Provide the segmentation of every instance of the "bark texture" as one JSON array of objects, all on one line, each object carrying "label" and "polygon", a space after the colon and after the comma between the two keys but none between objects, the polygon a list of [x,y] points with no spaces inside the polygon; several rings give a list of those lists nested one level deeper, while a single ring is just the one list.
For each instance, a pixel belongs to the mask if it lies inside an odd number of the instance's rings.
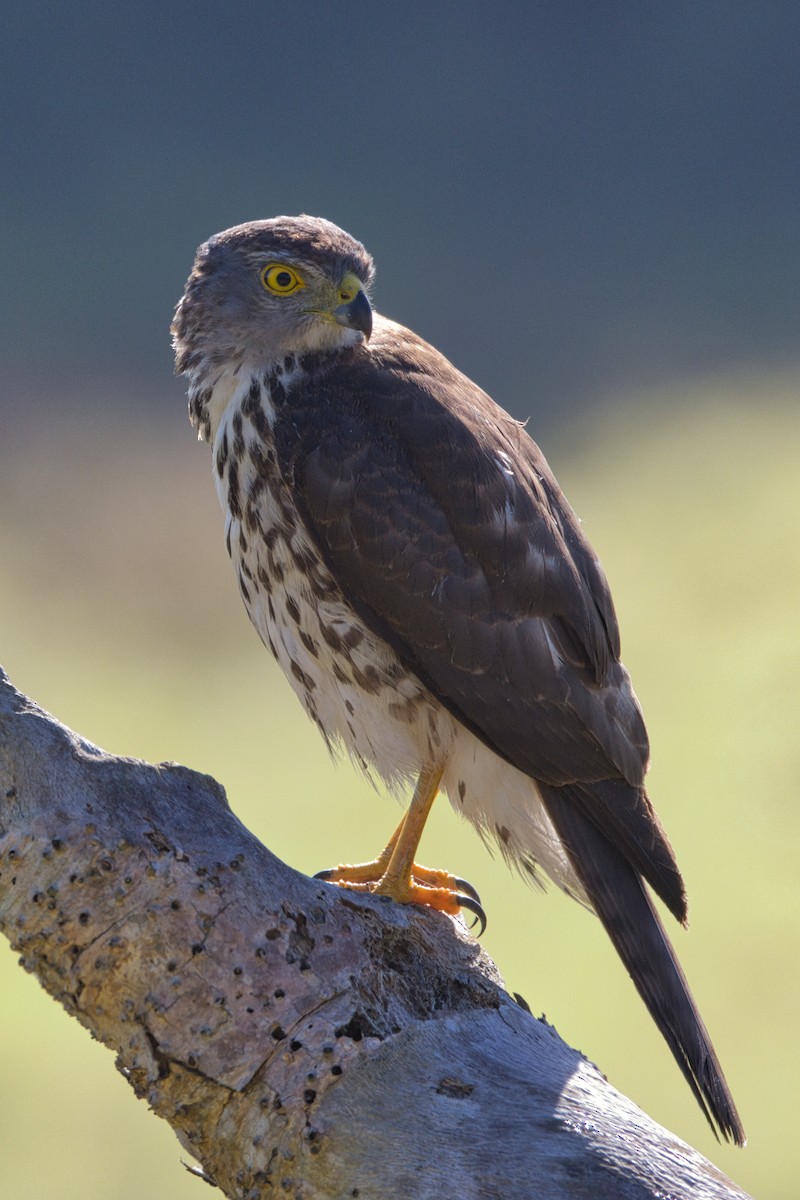
[{"label": "bark texture", "polygon": [[495,966],[462,927],[445,916],[347,892],[301,876],[276,859],[234,816],[218,783],[185,767],[112,757],[65,728],[14,689],[0,671],[0,927],[44,988],[117,1055],[117,1067],[176,1134],[226,1196],[239,1200],[286,1196],[302,1200],[355,1197],[365,1200],[545,1200],[670,1197],[674,1200],[739,1200],[746,1195],[698,1153],[646,1117],[544,1022],[536,1020],[504,991]]}]

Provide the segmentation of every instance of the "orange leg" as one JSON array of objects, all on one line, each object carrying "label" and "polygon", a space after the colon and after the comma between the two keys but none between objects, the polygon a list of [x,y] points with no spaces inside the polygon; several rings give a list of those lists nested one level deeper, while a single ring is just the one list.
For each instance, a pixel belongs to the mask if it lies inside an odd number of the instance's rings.
[{"label": "orange leg", "polygon": [[363,890],[389,896],[399,902],[425,904],[454,915],[463,907],[475,913],[481,924],[481,934],[485,926],[485,917],[476,892],[469,884],[445,871],[422,867],[415,862],[416,853],[431,807],[439,789],[443,767],[423,768],[419,778],[408,811],[382,853],[373,862],[354,865],[343,865],[319,873],[319,877],[355,890]]}]

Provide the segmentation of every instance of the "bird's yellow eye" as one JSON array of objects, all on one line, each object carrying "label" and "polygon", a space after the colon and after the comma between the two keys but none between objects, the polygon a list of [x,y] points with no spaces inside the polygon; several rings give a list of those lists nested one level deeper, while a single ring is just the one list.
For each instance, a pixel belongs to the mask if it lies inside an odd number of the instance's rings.
[{"label": "bird's yellow eye", "polygon": [[260,275],[262,283],[266,290],[276,295],[285,296],[291,295],[305,286],[304,281],[297,271],[287,265],[273,263],[264,267]]}]

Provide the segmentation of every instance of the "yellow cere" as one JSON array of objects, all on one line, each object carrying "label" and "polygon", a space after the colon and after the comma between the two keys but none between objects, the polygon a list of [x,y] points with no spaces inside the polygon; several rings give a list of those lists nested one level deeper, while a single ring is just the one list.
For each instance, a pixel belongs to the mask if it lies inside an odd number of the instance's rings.
[{"label": "yellow cere", "polygon": [[338,291],[338,298],[340,303],[347,303],[353,300],[362,289],[362,284],[358,277],[352,272],[348,272],[344,276],[341,281]]}]

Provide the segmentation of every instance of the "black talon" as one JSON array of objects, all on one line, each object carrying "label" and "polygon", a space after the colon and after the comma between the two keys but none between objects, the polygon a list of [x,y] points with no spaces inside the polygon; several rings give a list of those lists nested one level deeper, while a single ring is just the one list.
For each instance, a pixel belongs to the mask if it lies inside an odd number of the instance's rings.
[{"label": "black talon", "polygon": [[314,874],[313,878],[329,881],[333,876],[335,872],[335,868],[329,868],[320,871]]},{"label": "black talon", "polygon": [[[487,921],[485,913],[480,903],[475,900],[470,896],[461,893],[457,893],[455,898],[460,908],[466,909],[474,914],[480,924],[480,928],[475,936],[479,938],[484,934],[487,925]],[[473,922],[472,928],[474,928],[475,922]]]},{"label": "black talon", "polygon": [[460,893],[463,893],[471,897],[480,905],[480,896],[476,889],[467,881],[458,877],[453,877],[456,886]]}]

